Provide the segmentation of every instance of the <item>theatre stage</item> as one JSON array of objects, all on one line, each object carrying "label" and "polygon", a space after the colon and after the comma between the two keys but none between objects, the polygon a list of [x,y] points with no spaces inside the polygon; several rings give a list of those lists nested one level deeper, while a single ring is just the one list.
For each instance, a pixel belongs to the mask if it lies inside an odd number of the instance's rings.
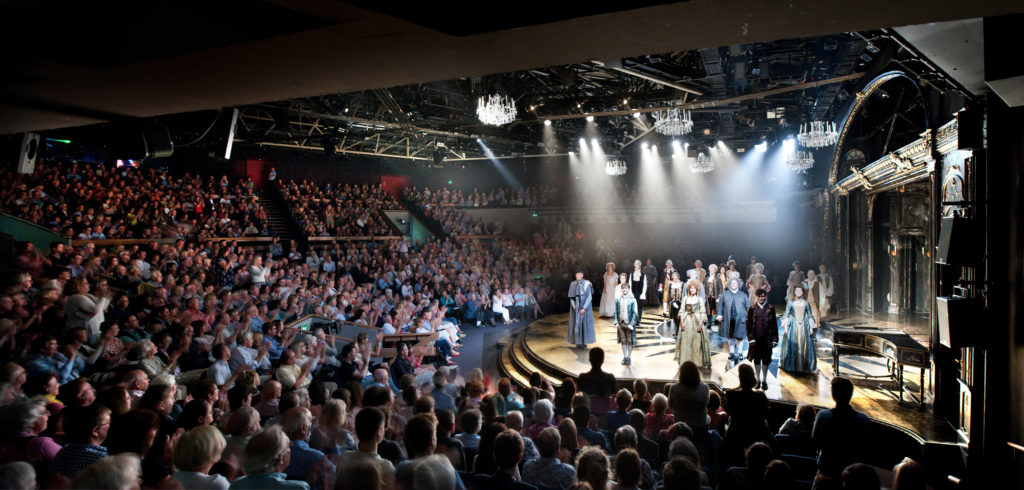
[{"label": "theatre stage", "polygon": [[[956,437],[946,423],[934,419],[928,397],[923,407],[907,402],[899,403],[897,383],[884,377],[887,373],[886,359],[878,357],[842,355],[840,362],[842,375],[852,379],[856,386],[854,407],[870,416],[908,429],[927,440],[949,440]],[[532,323],[502,351],[501,365],[521,384],[531,372],[539,372],[557,386],[567,376],[575,376],[590,369],[587,352],[566,343],[568,312],[545,317]],[[665,383],[676,381],[678,365],[674,359],[675,343],[673,327],[659,315],[645,309],[630,366],[621,365],[622,355],[612,320],[595,316],[596,343],[588,346],[604,348],[606,358],[603,369],[615,375],[620,382],[646,378],[656,390]],[[816,336],[817,373],[805,375],[792,374],[778,370],[781,347],[775,347],[766,394],[770,399],[811,404],[822,407],[831,407],[830,382],[833,376],[832,346],[829,334],[819,330]],[[706,381],[723,389],[738,387],[737,366],[728,364],[728,343],[713,325],[710,337],[712,356],[712,372],[701,374]],[[904,377],[906,390],[917,392],[921,371],[907,366]]]}]

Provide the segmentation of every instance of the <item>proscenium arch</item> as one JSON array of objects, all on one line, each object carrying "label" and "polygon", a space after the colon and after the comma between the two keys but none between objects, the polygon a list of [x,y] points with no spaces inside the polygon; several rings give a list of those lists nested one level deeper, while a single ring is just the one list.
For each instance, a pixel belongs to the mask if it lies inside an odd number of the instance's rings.
[{"label": "proscenium arch", "polygon": [[[903,78],[909,81],[916,89],[922,101],[926,100],[916,80],[912,79],[901,70],[893,70],[879,75],[868,83],[861,91],[857,92],[855,98],[841,122],[838,141],[834,151],[830,169],[828,187],[833,187],[837,182],[845,141],[850,125],[864,104],[877,89],[887,82],[896,78]],[[926,130],[931,128],[927,109],[924,113]]]}]

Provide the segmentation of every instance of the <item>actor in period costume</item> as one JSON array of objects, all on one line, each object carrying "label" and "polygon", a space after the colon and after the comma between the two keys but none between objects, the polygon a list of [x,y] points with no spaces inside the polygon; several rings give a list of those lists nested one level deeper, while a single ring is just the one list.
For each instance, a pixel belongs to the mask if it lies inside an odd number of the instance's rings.
[{"label": "actor in period costume", "polygon": [[727,339],[730,347],[730,369],[732,363],[740,363],[743,359],[743,342],[747,337],[746,324],[746,312],[750,305],[748,296],[740,290],[740,279],[733,277],[728,281],[728,287],[721,295],[718,301],[718,319],[720,323],[719,334]]},{"label": "actor in period costume", "polygon": [[714,318],[717,314],[717,301],[724,289],[724,284],[718,274],[718,267],[715,263],[708,266],[708,275],[704,282],[707,301],[707,312],[710,318]]},{"label": "actor in period costume", "polygon": [[658,272],[651,259],[647,259],[646,264],[643,268],[643,274],[645,277],[646,284],[651,288],[651,293],[646,295],[645,306],[659,306],[661,299],[661,295],[653,293],[655,285],[658,283]]},{"label": "actor in period costume", "polygon": [[678,271],[674,271],[671,279],[666,288],[668,299],[669,317],[677,330],[679,326],[678,318],[684,294],[684,284],[680,279]]},{"label": "actor in period costume", "polygon": [[672,260],[666,260],[666,267],[663,272],[662,278],[659,283],[658,290],[663,305],[663,309],[662,311],[663,315],[667,315],[670,311],[669,290],[669,284],[673,279],[673,273],[678,277],[678,273],[674,267]]},{"label": "actor in period costume", "polygon": [[726,275],[727,279],[731,278],[733,276],[741,277],[741,287],[743,283],[740,271],[737,268],[735,260],[729,259],[726,265],[727,267],[726,271]]},{"label": "actor in period costume", "polygon": [[[757,260],[755,256],[750,256],[750,263],[746,267],[746,275],[748,278],[756,272]],[[761,273],[764,272],[762,267]]]},{"label": "actor in period costume", "polygon": [[648,285],[647,278],[641,268],[641,261],[638,259],[634,261],[634,271],[629,275],[628,280],[631,290],[636,301],[638,318],[642,318],[643,304],[646,298]]},{"label": "actor in period costume", "polygon": [[710,347],[707,329],[707,316],[704,303],[698,295],[698,291],[701,285],[699,281],[691,280],[686,283],[686,295],[682,302],[682,307],[679,314],[679,330],[677,334],[676,352],[675,359],[681,365],[687,361],[693,361],[697,366],[707,369],[711,368],[711,360]]},{"label": "actor in period costume", "polygon": [[821,292],[821,288],[815,271],[812,269],[807,271],[807,277],[803,284],[806,298],[811,309],[812,316],[816,319],[820,319],[819,301]]},{"label": "actor in period costume", "polygon": [[693,268],[687,271],[688,277],[690,277],[691,272],[696,272],[698,281],[703,285],[707,275],[707,271],[702,267],[702,263],[700,260],[696,260]]},{"label": "actor in period costume", "polygon": [[819,272],[817,279],[820,286],[820,295],[818,305],[820,316],[819,321],[823,322],[830,316],[831,302],[831,298],[834,293],[834,285],[832,277],[828,272],[827,266],[823,264],[819,266]]},{"label": "actor in period costume", "polygon": [[687,273],[687,282],[694,281],[699,285],[698,295],[702,301],[706,302],[706,292],[703,281],[699,277],[699,272],[694,269],[690,269]]},{"label": "actor in period costume", "polygon": [[606,271],[603,276],[603,286],[602,295],[599,307],[599,317],[614,317],[615,300],[617,293],[617,288],[619,276],[615,271],[615,264],[609,261],[606,265]]},{"label": "actor in period costume", "polygon": [[754,265],[753,273],[749,275],[746,284],[751,304],[757,301],[755,295],[758,289],[763,289],[767,292],[771,292],[771,287],[764,273],[764,268],[763,264],[758,263]]},{"label": "actor in period costume", "polygon": [[631,354],[636,341],[636,332],[640,323],[639,307],[631,289],[628,284],[623,284],[621,290],[621,295],[616,303],[615,314],[615,325],[617,329],[617,334],[618,340],[622,347],[623,355],[622,365],[631,365]]},{"label": "actor in period costume", "polygon": [[814,335],[817,327],[816,322],[812,315],[809,303],[805,300],[803,286],[798,284],[793,289],[793,294],[788,301],[786,309],[781,321],[784,331],[782,346],[780,368],[792,373],[812,373],[817,369],[816,360]]},{"label": "actor in period costume", "polygon": [[576,275],[576,280],[570,284],[568,295],[570,302],[569,330],[567,336],[567,342],[581,348],[586,348],[586,344],[594,343],[596,339],[592,307],[593,286],[590,281],[585,280],[583,270],[577,270]]},{"label": "actor in period costume", "polygon": [[793,270],[788,274],[786,296],[788,298],[792,296],[794,286],[801,285],[804,279],[804,275],[800,268],[800,263],[797,261],[793,261]]},{"label": "actor in period costume", "polygon": [[778,325],[774,307],[767,300],[767,290],[759,289],[755,291],[755,301],[747,311],[747,335],[749,346],[747,358],[753,363],[758,377],[758,388],[767,389],[768,370],[772,360],[773,349],[778,343]]}]

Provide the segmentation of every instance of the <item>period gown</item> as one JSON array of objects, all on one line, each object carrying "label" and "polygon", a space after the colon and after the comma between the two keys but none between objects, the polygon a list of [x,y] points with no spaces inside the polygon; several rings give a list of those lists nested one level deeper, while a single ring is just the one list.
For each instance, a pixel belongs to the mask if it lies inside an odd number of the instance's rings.
[{"label": "period gown", "polygon": [[763,274],[754,272],[756,273],[749,275],[747,281],[748,295],[750,304],[756,304],[756,291],[761,288],[766,288],[768,285],[767,277]]},{"label": "period gown", "polygon": [[811,313],[809,303],[802,298],[790,301],[787,305],[782,321],[785,326],[785,332],[783,336],[780,368],[791,373],[813,373],[817,368],[816,364],[815,343],[813,331],[817,326]]},{"label": "period gown", "polygon": [[687,361],[693,361],[698,367],[711,368],[711,358],[707,324],[707,316],[703,302],[696,296],[688,296],[683,301],[683,305],[680,311],[680,329],[677,334],[677,338],[675,359],[680,365]]},{"label": "period gown", "polygon": [[606,272],[603,276],[604,287],[599,307],[599,316],[604,317],[614,317],[615,313],[615,307],[619,274],[614,272]]},{"label": "period gown", "polygon": [[819,321],[824,321],[829,317],[831,306],[830,299],[834,291],[833,279],[829,273],[822,273],[817,276],[817,281],[820,287],[820,294],[818,302],[818,306],[820,315]]}]

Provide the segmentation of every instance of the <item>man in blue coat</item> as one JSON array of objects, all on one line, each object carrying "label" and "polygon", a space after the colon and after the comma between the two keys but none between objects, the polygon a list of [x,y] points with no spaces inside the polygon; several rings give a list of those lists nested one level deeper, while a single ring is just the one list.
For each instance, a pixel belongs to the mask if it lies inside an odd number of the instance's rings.
[{"label": "man in blue coat", "polygon": [[568,295],[570,303],[569,329],[567,336],[567,342],[574,345],[578,348],[586,349],[586,344],[597,342],[596,341],[592,307],[593,286],[590,281],[586,280],[582,269],[578,269],[575,275],[576,280],[570,284]]},{"label": "man in blue coat", "polygon": [[743,359],[743,342],[747,335],[746,326],[746,316],[750,305],[748,296],[740,290],[740,279],[734,277],[728,281],[728,287],[718,299],[718,319],[720,323],[720,335],[728,339],[730,347],[729,368],[734,363],[739,364]]},{"label": "man in blue coat", "polygon": [[636,331],[639,326],[638,304],[634,296],[629,282],[624,282],[621,286],[621,295],[615,306],[615,324],[617,329],[619,343],[622,345],[623,357],[622,365],[631,365],[631,354],[636,341]]}]

